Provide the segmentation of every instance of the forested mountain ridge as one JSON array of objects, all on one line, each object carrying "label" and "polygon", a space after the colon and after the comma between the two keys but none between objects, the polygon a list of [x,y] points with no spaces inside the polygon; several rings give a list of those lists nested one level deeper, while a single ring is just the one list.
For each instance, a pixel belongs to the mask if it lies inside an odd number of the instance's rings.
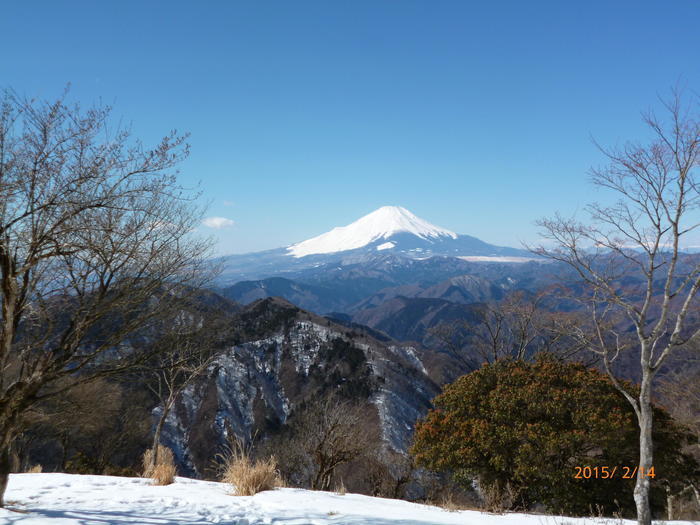
[{"label": "forested mountain ridge", "polygon": [[332,394],[349,401],[367,406],[373,412],[384,442],[394,450],[403,452],[409,446],[414,422],[425,413],[439,388],[428,376],[415,348],[380,341],[359,329],[352,329],[302,310],[281,299],[269,298],[254,302],[230,320],[236,327],[231,345],[221,350],[203,375],[181,395],[165,425],[163,442],[174,450],[181,466],[188,472],[201,475],[210,465],[212,450],[219,450],[234,435],[244,440],[263,439],[280,428],[299,405],[312,399]]}]

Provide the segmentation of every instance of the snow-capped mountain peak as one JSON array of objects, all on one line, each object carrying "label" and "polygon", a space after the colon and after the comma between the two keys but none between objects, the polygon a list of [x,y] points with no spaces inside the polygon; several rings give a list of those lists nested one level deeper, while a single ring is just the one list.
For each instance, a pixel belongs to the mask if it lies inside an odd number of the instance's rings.
[{"label": "snow-capped mountain peak", "polygon": [[457,239],[457,234],[451,231],[434,225],[416,216],[406,209],[399,206],[384,206],[346,226],[336,228],[323,234],[288,247],[288,254],[297,258],[315,254],[327,254],[360,248],[380,239],[386,239],[398,233],[409,233],[425,240],[444,238]]}]

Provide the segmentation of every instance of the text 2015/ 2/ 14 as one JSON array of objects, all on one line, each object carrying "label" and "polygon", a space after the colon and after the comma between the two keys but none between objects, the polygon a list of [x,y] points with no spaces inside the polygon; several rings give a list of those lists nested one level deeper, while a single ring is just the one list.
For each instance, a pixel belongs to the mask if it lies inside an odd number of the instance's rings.
[{"label": "text 2015/ 2/ 14", "polygon": [[655,478],[655,469],[653,466],[646,470],[642,467],[614,466],[615,467],[603,466],[575,466],[574,478],[579,479],[612,479],[617,475],[625,479],[631,479],[636,477],[638,473],[644,477]]}]

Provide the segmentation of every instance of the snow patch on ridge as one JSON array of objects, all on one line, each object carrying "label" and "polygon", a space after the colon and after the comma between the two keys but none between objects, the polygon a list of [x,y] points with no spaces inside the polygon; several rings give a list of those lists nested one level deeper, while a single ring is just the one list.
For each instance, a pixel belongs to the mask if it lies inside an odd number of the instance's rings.
[{"label": "snow patch on ridge", "polygon": [[[386,239],[397,233],[409,233],[426,240],[444,237],[457,238],[457,234],[451,231],[434,225],[416,216],[404,208],[397,206],[384,206],[346,226],[338,227],[321,235],[287,247],[288,254],[298,258],[314,254],[327,254],[360,248],[380,239]],[[390,248],[384,243],[385,248],[376,248],[381,249]]]},{"label": "snow patch on ridge", "polygon": [[539,259],[532,257],[506,256],[457,256],[457,258],[468,262],[480,262],[503,263],[525,263],[533,261],[538,261]]}]

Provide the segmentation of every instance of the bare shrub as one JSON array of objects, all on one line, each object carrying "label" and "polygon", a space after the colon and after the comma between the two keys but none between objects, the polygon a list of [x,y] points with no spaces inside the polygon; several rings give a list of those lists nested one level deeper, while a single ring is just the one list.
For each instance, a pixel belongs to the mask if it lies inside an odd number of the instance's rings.
[{"label": "bare shrub", "polygon": [[[331,491],[339,468],[359,460],[369,453],[373,453],[379,441],[377,426],[368,423],[376,413],[373,408],[364,407],[339,399],[335,395],[301,404],[290,419],[288,426],[277,438],[268,444],[268,448],[280,461],[280,465],[286,479],[294,486],[306,487],[315,490]],[[356,491],[351,484],[350,489]],[[348,483],[348,478],[343,476]]]},{"label": "bare shrub", "polygon": [[[147,449],[143,456],[143,477],[147,477],[153,480],[155,485],[168,485],[174,482],[176,474],[176,470],[173,453],[169,448],[159,444],[156,452],[154,449]],[[154,461],[157,456],[157,462]]]},{"label": "bare shrub", "polygon": [[[388,448],[380,448],[382,444],[378,443],[373,445],[374,450],[369,450],[360,461],[356,461],[348,465],[352,469],[359,472],[362,478],[362,487],[368,495],[397,499],[407,499],[407,487],[412,481],[416,481],[416,472],[411,456],[394,451]],[[345,479],[352,479],[344,469],[340,469]]]},{"label": "bare shrub", "polygon": [[500,514],[512,508],[517,498],[517,494],[513,487],[508,483],[502,484],[497,481],[487,485],[482,485],[481,490],[483,499],[484,509],[489,512]]},{"label": "bare shrub", "polygon": [[[439,507],[447,511],[452,512],[464,510],[478,510],[482,511],[486,510],[483,496],[479,494],[472,488],[467,488],[462,485],[456,483],[452,476],[422,470],[418,470],[415,480],[423,491],[424,497],[418,499],[420,502],[425,504]],[[405,495],[399,499],[407,499]]]}]

